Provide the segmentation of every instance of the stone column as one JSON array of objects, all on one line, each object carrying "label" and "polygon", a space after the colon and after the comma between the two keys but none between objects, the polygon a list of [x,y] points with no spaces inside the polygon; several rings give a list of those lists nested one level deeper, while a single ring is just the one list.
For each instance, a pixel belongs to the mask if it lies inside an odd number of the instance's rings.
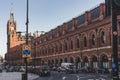
[{"label": "stone column", "polygon": [[109,64],[109,68],[108,68],[111,73],[112,69],[112,58],[110,56],[108,59]]},{"label": "stone column", "polygon": [[91,58],[88,58],[88,64],[89,66],[88,67],[92,68],[93,67],[92,60]]},{"label": "stone column", "polygon": [[98,57],[98,67],[101,67],[102,65],[101,59],[102,58]]},{"label": "stone column", "polygon": [[83,59],[81,57],[81,67],[83,67]]}]

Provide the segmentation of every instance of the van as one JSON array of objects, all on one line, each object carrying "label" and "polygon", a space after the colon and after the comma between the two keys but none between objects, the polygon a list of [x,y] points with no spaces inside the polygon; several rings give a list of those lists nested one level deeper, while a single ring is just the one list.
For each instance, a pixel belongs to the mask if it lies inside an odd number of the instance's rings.
[{"label": "van", "polygon": [[61,63],[61,67],[64,67],[66,69],[66,73],[76,73],[76,68],[74,64],[72,63]]}]

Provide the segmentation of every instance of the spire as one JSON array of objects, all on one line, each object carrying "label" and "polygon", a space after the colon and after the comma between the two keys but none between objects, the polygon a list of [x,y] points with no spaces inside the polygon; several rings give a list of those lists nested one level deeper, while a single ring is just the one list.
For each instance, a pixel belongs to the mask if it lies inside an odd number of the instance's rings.
[{"label": "spire", "polygon": [[14,22],[14,15],[13,8],[13,4],[10,5],[12,5],[10,13],[10,22]]}]

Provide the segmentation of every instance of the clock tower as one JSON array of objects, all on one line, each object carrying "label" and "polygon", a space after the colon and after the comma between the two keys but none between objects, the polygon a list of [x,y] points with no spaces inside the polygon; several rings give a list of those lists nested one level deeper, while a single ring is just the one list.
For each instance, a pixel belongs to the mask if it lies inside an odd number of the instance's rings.
[{"label": "clock tower", "polygon": [[18,45],[18,40],[16,30],[16,23],[14,19],[14,15],[13,8],[11,8],[10,14],[10,18],[7,23],[7,49],[9,52],[10,48],[12,48]]}]

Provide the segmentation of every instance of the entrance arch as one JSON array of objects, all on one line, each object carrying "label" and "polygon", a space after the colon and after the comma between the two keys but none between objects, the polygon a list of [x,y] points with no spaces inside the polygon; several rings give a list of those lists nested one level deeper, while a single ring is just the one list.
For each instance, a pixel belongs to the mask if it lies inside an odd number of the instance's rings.
[{"label": "entrance arch", "polygon": [[88,68],[88,57],[85,56],[83,59],[83,63],[82,66],[87,66]]},{"label": "entrance arch", "polygon": [[54,60],[51,61],[51,66],[54,66]]},{"label": "entrance arch", "polygon": [[64,62],[68,62],[67,58],[64,58]]},{"label": "entrance arch", "polygon": [[58,66],[58,59],[55,59],[55,66]]},{"label": "entrance arch", "polygon": [[81,62],[80,57],[76,57],[75,60],[76,64],[76,68],[78,68],[78,70],[81,66]]},{"label": "entrance arch", "polygon": [[43,66],[45,64],[43,60],[42,63]]},{"label": "entrance arch", "polygon": [[50,66],[50,60],[48,60],[48,66]]},{"label": "entrance arch", "polygon": [[92,63],[92,67],[95,68],[99,67],[98,66],[98,60],[96,56],[94,54],[91,58]]},{"label": "entrance arch", "polygon": [[105,54],[104,54],[100,56],[101,62],[102,63],[101,67],[108,68],[109,67],[108,58]]},{"label": "entrance arch", "polygon": [[70,59],[70,63],[74,63],[74,60],[71,56]]},{"label": "entrance arch", "polygon": [[60,66],[63,61],[60,57],[59,66]]}]

